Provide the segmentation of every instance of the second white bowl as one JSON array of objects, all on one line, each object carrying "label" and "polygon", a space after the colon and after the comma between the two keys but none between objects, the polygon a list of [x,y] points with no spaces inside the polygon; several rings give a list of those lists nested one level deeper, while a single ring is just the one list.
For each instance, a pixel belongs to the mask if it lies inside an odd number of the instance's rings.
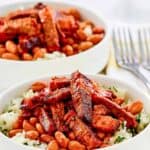
[{"label": "second white bowl", "polygon": [[[127,91],[127,95],[135,100],[139,99],[143,102],[145,111],[150,114],[150,99],[140,91],[132,87],[127,84],[105,76],[95,75],[88,75],[89,78],[94,80],[103,85],[108,87],[109,86],[114,86]],[[143,131],[134,137],[122,142],[123,143],[113,145],[113,146],[108,147],[100,149],[101,150],[132,150],[130,149],[137,150],[148,150],[150,146],[150,141],[149,143],[150,135],[150,125],[148,125]],[[50,76],[45,76],[47,77],[38,78],[22,83],[19,84],[7,90],[0,95],[0,109],[1,111],[4,109],[5,105],[9,103],[11,99],[15,98],[21,95],[25,91],[36,81],[46,81],[48,82],[50,78]],[[31,149],[27,147],[20,144],[18,144],[12,141],[7,137],[0,133],[0,148],[4,150],[8,150],[12,149],[19,150],[25,149],[23,150],[28,150]]]},{"label": "second white bowl", "polygon": [[[65,58],[62,58],[54,60],[44,61],[34,61],[26,62],[6,60],[0,59],[0,89],[2,89],[6,88],[15,83],[22,80],[35,77],[39,75],[44,74],[70,73],[75,70],[79,69],[81,71],[85,73],[90,73],[94,74],[97,73],[103,69],[107,62],[109,57],[109,35],[108,28],[104,19],[101,15],[101,13],[94,10],[88,9],[83,6],[81,6],[77,4],[73,4],[66,2],[44,0],[42,2],[52,6],[52,7],[57,8],[63,8],[74,7],[78,9],[83,17],[84,18],[90,20],[96,24],[94,25],[100,25],[104,27],[105,32],[105,36],[103,40],[99,43],[90,49],[86,51],[76,55]],[[8,4],[3,5],[5,4],[0,5],[0,16],[4,15],[9,12],[13,10],[26,8],[31,7],[38,2],[35,0],[28,1],[22,0],[23,1],[11,2]]]}]

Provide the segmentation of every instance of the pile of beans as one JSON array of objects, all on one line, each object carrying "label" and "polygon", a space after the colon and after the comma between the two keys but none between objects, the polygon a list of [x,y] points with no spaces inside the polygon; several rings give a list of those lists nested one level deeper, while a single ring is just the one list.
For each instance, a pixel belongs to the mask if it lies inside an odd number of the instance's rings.
[{"label": "pile of beans", "polygon": [[90,48],[92,47],[101,41],[104,37],[104,29],[101,27],[94,27],[94,26],[91,22],[87,21],[84,21],[79,23],[79,29],[77,30],[75,34],[76,36],[76,40],[72,37],[66,38],[64,41],[64,45],[62,49],[63,52],[68,56],[85,51]]},{"label": "pile of beans", "polygon": [[34,47],[32,55],[31,53],[24,52],[22,53],[23,50],[20,47],[18,43],[18,45],[13,41],[9,40],[4,43],[6,44],[0,44],[0,56],[2,59],[17,60],[23,60],[27,61],[36,60],[39,58],[43,58],[45,53],[47,53],[47,52],[46,48]]},{"label": "pile of beans", "polygon": [[[8,30],[5,31],[4,25],[2,23],[0,26],[0,35],[2,35],[0,38],[0,58],[4,59],[17,60],[28,60],[26,61],[36,60],[39,58],[44,58],[45,53],[51,53],[55,51],[58,51],[65,54],[67,56],[69,56],[74,55],[87,50],[100,42],[104,37],[105,33],[104,28],[100,26],[96,26],[90,21],[83,19],[82,19],[81,15],[77,9],[73,8],[69,8],[66,10],[56,10],[63,15],[67,15],[60,21],[59,26],[59,30],[57,26],[57,22],[52,26],[55,26],[56,39],[53,39],[52,43],[55,43],[55,41],[58,41],[58,48],[54,47],[53,50],[49,50],[47,46],[46,41],[51,42],[50,38],[47,40],[43,32],[42,26],[43,27],[44,26],[37,18],[37,26],[41,26],[40,27],[38,34],[33,36],[29,35],[25,35],[26,36],[26,38],[23,42],[26,40],[26,42],[22,44],[23,43],[19,41],[24,35],[25,34],[17,33],[15,37],[13,32],[8,36],[7,35]],[[5,23],[6,22],[6,27],[8,23],[9,24],[8,29],[11,29],[15,26],[13,25],[18,26],[18,28],[15,32],[22,30],[27,32],[23,23],[23,15],[30,15],[25,19],[32,19],[33,15],[29,13],[33,11],[33,12],[37,11],[37,12],[42,9],[40,7],[38,11],[35,7],[31,9],[32,11],[27,10],[12,12],[7,16],[3,17],[3,19],[0,18],[0,21]],[[49,6],[42,4],[37,4],[39,8],[39,6],[40,6],[48,8]],[[47,27],[50,26],[48,21]],[[30,28],[34,28],[31,24]],[[13,15],[15,16],[10,15],[11,13],[16,15]],[[13,38],[8,37],[13,35]],[[53,33],[54,29],[52,29]]]},{"label": "pile of beans", "polygon": [[13,137],[14,136],[18,133],[25,131],[25,137],[30,139],[33,140],[40,140],[40,141],[48,144],[47,149],[48,150],[60,150],[61,147],[61,150],[69,149],[70,150],[84,150],[86,149],[84,145],[80,143],[76,140],[75,141],[75,136],[73,132],[69,132],[68,137],[62,132],[58,131],[55,132],[54,136],[52,136],[45,132],[41,124],[39,123],[37,118],[36,117],[32,117],[28,120],[25,120],[23,121],[23,125],[22,129],[18,129],[18,121],[13,125],[13,129],[9,131],[9,137]]},{"label": "pile of beans", "polygon": [[[92,24],[89,22],[85,21],[80,23],[80,27],[77,31],[76,33],[78,40],[78,42],[74,42],[76,41],[71,37],[63,39],[63,41],[61,41],[63,46],[62,47],[61,52],[68,56],[69,56],[85,51],[101,41],[102,40],[104,36],[104,32],[103,28],[99,27],[93,27],[92,29]],[[9,40],[4,43],[6,44],[0,44],[0,58],[14,60],[23,60],[27,61],[36,60],[39,58],[43,58],[44,56],[44,54],[48,53],[46,48],[42,48],[37,46],[33,48],[32,53],[27,52],[23,52],[23,50],[20,46],[20,45],[15,43],[14,41]],[[86,32],[90,32],[93,34],[88,35],[87,36]],[[86,31],[87,30],[89,31]]]}]

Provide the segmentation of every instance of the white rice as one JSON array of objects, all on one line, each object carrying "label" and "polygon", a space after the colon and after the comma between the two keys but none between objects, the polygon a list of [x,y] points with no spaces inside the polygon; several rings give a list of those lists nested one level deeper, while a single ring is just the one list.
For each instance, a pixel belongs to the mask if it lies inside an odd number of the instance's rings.
[{"label": "white rice", "polygon": [[43,58],[39,58],[36,60],[53,60],[59,58],[64,58],[67,56],[65,54],[58,51],[54,51],[53,53],[46,53]]},{"label": "white rice", "polygon": [[16,134],[14,137],[11,138],[11,139],[16,142],[20,144],[21,144],[32,147],[32,148],[36,149],[45,150],[47,146],[48,145],[37,140],[33,140],[26,138],[25,137],[25,133],[23,132],[21,133]]}]

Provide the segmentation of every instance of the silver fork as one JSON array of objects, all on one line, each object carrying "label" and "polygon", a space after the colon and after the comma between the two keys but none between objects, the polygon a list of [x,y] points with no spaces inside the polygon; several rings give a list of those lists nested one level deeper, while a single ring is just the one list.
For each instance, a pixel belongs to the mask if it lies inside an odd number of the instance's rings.
[{"label": "silver fork", "polygon": [[140,53],[141,61],[143,67],[148,70],[150,71],[150,28],[145,28],[147,27],[143,28],[142,28],[138,30],[138,38],[139,42],[138,40],[140,51],[139,49]]},{"label": "silver fork", "polygon": [[140,65],[140,63],[137,52],[136,51],[134,45],[133,40],[130,29],[126,27],[116,27],[112,32],[113,40],[113,44],[115,52],[115,57],[118,65],[123,68],[131,72],[132,73],[137,77],[144,83],[148,90],[148,93],[150,93],[150,83],[145,76],[141,73],[139,69]]}]

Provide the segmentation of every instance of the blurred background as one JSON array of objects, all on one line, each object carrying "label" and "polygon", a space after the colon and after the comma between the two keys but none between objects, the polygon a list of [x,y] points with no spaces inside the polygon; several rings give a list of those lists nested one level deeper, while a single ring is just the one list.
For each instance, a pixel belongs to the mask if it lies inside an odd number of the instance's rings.
[{"label": "blurred background", "polygon": [[92,7],[99,10],[107,17],[108,21],[115,23],[117,22],[122,23],[142,24],[150,24],[150,0],[65,0],[68,1],[73,1],[76,3],[80,3],[87,6],[88,7]]},{"label": "blurred background", "polygon": [[[59,1],[68,1],[72,3],[79,3],[88,7],[91,7],[98,10],[103,13],[106,18],[112,23],[121,23],[140,24],[150,24],[150,0],[56,0]],[[9,3],[10,1],[10,0],[1,0],[1,3]],[[11,0],[12,1],[10,2],[17,1],[22,1],[20,0]],[[43,0],[37,0],[37,2],[41,2]],[[31,0],[27,0],[29,1]]]}]

